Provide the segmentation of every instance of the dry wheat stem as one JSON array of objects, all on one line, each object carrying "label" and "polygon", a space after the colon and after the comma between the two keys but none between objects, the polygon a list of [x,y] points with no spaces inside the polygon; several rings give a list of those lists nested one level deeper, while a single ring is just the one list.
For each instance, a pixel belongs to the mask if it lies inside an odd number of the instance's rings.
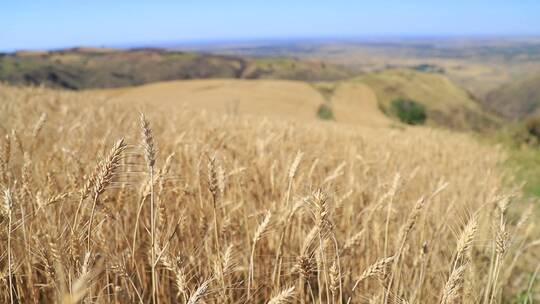
[{"label": "dry wheat stem", "polygon": [[151,228],[150,232],[151,238],[151,268],[152,288],[151,292],[152,298],[152,303],[154,304],[158,303],[157,292],[157,275],[155,267],[156,267],[156,229],[155,206],[154,183],[154,172],[156,152],[154,141],[153,133],[149,123],[143,113],[140,113],[140,120],[142,140],[141,144],[144,150],[144,155],[149,173],[150,193],[150,218]]},{"label": "dry wheat stem", "polygon": [[12,273],[13,275],[12,262],[12,254],[11,239],[12,227],[13,215],[12,217],[13,211],[13,204],[11,194],[9,189],[4,189],[4,201],[3,210],[8,218],[7,244],[8,266],[8,273],[9,287],[8,285],[9,291],[9,298],[11,304],[15,303],[14,295],[15,291],[14,290],[13,280]]},{"label": "dry wheat stem", "polygon": [[267,211],[265,216],[262,222],[258,226],[254,234],[252,241],[252,246],[250,258],[248,280],[247,293],[247,297],[248,301],[251,297],[251,287],[253,283],[254,275],[254,264],[255,248],[258,241],[260,241],[264,234],[267,232],[271,217],[271,212]]},{"label": "dry wheat stem", "polygon": [[92,231],[92,226],[95,214],[95,210],[99,196],[110,184],[116,172],[120,166],[120,161],[122,154],[125,150],[127,146],[123,139],[119,139],[116,143],[111,150],[109,154],[101,163],[99,167],[98,172],[95,176],[92,189],[93,191],[93,197],[91,213],[88,226],[87,243],[87,251],[90,252],[90,248]]}]

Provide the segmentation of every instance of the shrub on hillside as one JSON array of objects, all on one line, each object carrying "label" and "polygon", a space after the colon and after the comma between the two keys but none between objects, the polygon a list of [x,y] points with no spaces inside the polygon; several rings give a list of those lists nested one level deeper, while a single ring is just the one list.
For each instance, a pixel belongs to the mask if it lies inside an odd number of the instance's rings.
[{"label": "shrub on hillside", "polygon": [[412,125],[424,124],[427,117],[426,111],[424,105],[412,100],[403,98],[400,98],[392,101],[391,106],[392,112],[404,123]]},{"label": "shrub on hillside", "polygon": [[334,117],[333,112],[329,104],[323,103],[325,104],[321,104],[317,112],[317,116],[321,119],[326,120],[334,120]]}]

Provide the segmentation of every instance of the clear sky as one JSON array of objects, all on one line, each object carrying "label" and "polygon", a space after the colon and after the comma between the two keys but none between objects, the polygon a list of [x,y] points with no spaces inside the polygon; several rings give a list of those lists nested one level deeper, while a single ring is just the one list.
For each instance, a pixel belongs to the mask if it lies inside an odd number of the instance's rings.
[{"label": "clear sky", "polygon": [[382,0],[369,1],[321,0],[244,0],[187,0],[165,1],[111,0],[0,0],[0,50],[57,48],[77,46],[101,46],[150,45],[154,43],[264,39],[303,38],[350,38],[371,36],[425,36],[528,35],[540,35],[540,0]]}]

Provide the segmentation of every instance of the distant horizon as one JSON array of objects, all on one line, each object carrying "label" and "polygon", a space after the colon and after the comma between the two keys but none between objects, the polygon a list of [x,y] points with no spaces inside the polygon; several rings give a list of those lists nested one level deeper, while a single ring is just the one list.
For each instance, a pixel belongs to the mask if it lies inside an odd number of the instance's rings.
[{"label": "distant horizon", "polygon": [[476,35],[368,35],[352,37],[337,36],[289,37],[233,38],[228,39],[224,38],[191,40],[142,42],[102,44],[78,44],[57,46],[48,48],[42,48],[38,47],[32,48],[8,49],[9,50],[0,49],[0,53],[8,54],[12,53],[21,52],[57,51],[80,48],[113,49],[125,50],[134,49],[152,48],[163,49],[177,49],[183,47],[189,48],[206,47],[221,47],[229,45],[233,46],[244,45],[255,45],[259,46],[264,44],[275,45],[302,43],[310,44],[339,43],[364,43],[368,44],[381,43],[402,43],[425,42],[448,41],[448,42],[460,40],[473,43],[477,42],[479,43],[492,40],[508,41],[523,40],[537,40],[540,44],[540,34],[534,35],[508,35],[478,34]]},{"label": "distant horizon", "polygon": [[458,0],[446,1],[412,0],[408,1],[382,0],[375,3],[349,0],[336,0],[331,2],[320,0],[275,0],[270,3],[257,0],[206,0],[192,1],[158,0],[151,2],[139,0],[89,1],[51,0],[23,0],[3,2],[0,22],[0,51],[63,49],[76,46],[103,47],[119,47],[147,45],[184,44],[273,40],[291,40],[337,38],[342,39],[369,37],[485,37],[540,36],[540,1],[528,0],[513,2],[506,0]]}]

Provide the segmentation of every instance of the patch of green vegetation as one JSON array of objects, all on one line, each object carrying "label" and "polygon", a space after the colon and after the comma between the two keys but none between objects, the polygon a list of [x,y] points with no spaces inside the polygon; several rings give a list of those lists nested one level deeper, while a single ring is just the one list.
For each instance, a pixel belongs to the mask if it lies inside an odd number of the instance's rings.
[{"label": "patch of green vegetation", "polygon": [[516,178],[520,181],[525,182],[524,189],[525,194],[529,196],[540,197],[540,148],[524,147],[510,150],[508,165],[516,169]]},{"label": "patch of green vegetation", "polygon": [[412,69],[424,72],[433,73],[443,73],[445,72],[444,68],[441,67],[436,65],[424,63],[422,64],[416,65],[412,67]]},{"label": "patch of green vegetation", "polygon": [[0,75],[6,77],[10,75],[11,74],[15,73],[19,70],[25,70],[33,63],[29,61],[31,60],[25,61],[19,60],[15,58],[10,58],[6,57],[5,59],[0,60]]},{"label": "patch of green vegetation", "polygon": [[540,116],[535,116],[522,121],[514,123],[509,123],[495,132],[494,138],[505,145],[515,148],[524,147],[526,146],[532,148],[540,149]]},{"label": "patch of green vegetation", "polygon": [[324,103],[320,105],[318,111],[317,110],[317,115],[320,119],[325,120],[334,120],[334,115],[331,107],[328,103]]},{"label": "patch of green vegetation", "polygon": [[533,144],[537,146],[540,141],[540,118],[539,116],[535,116],[530,118],[525,121],[524,126],[524,130],[523,132],[528,142]]},{"label": "patch of green vegetation", "polygon": [[535,122],[540,123],[540,120],[535,120],[532,122],[525,122],[510,124],[494,132],[491,136],[487,136],[489,144],[499,144],[503,146],[507,154],[507,159],[506,164],[514,173],[518,183],[523,181],[525,195],[532,197],[540,197],[540,139],[536,133],[538,131]]},{"label": "patch of green vegetation", "polygon": [[511,301],[512,304],[531,304],[535,303],[534,298],[535,291],[534,288],[538,283],[536,282],[540,279],[538,277],[539,273],[538,272],[539,268],[536,268],[534,271],[529,274],[530,278],[525,286],[521,292],[516,293]]},{"label": "patch of green vegetation", "polygon": [[399,118],[401,122],[412,125],[417,125],[424,124],[426,120],[427,116],[425,106],[418,102],[410,99],[403,98],[399,98],[392,101],[391,105],[391,109],[394,114]]}]

